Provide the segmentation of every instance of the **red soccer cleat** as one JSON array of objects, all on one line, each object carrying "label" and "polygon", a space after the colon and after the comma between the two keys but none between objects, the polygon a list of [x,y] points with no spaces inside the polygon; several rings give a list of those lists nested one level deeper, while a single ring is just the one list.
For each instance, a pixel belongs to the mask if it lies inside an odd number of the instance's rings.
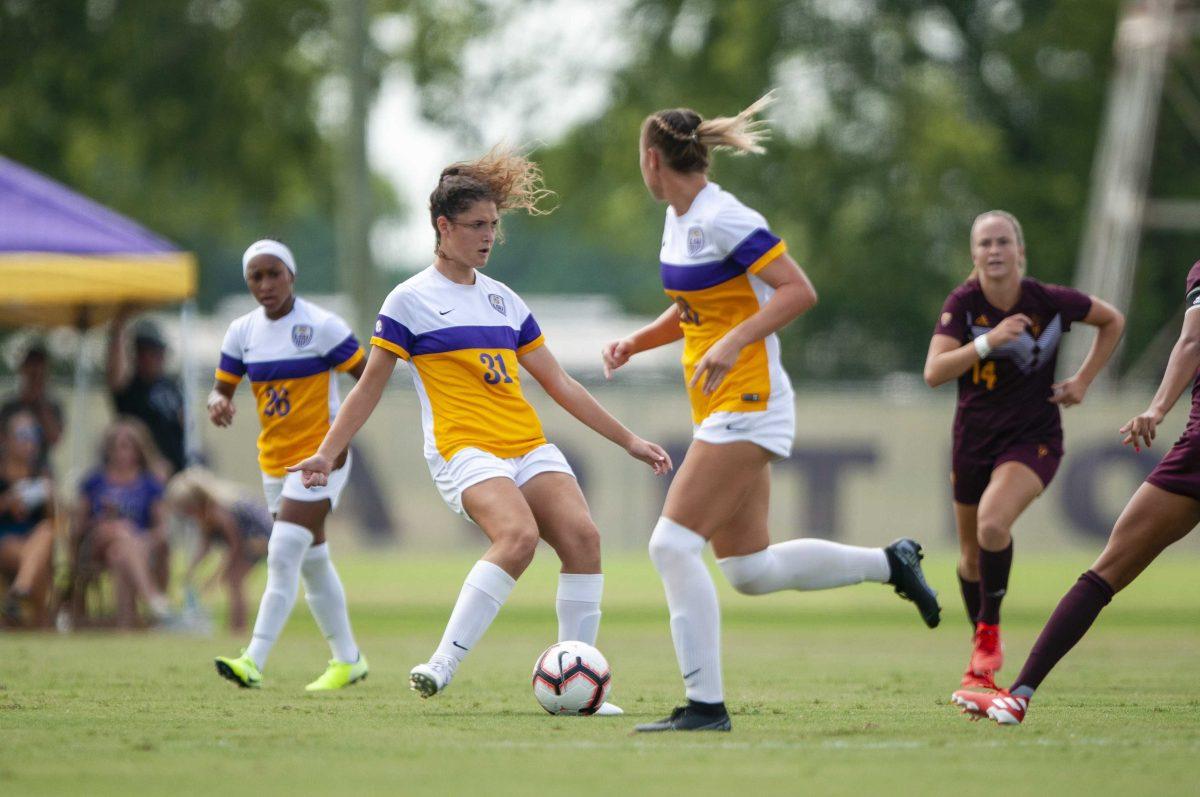
[{"label": "red soccer cleat", "polygon": [[1000,637],[999,626],[978,622],[974,638],[974,648],[968,670],[980,676],[986,675],[990,678],[994,673],[1002,668],[1003,662],[1003,647]]},{"label": "red soccer cleat", "polygon": [[997,692],[1001,691],[994,680],[993,674],[989,672],[978,673],[968,667],[963,676],[961,682],[963,689],[971,691],[976,691]]},{"label": "red soccer cleat", "polygon": [[952,694],[952,703],[963,709],[963,713],[973,720],[977,720],[986,716],[1001,725],[1018,725],[1022,723],[1028,707],[1028,698],[1011,695],[1006,689],[995,693],[987,693],[968,690],[958,690]]}]

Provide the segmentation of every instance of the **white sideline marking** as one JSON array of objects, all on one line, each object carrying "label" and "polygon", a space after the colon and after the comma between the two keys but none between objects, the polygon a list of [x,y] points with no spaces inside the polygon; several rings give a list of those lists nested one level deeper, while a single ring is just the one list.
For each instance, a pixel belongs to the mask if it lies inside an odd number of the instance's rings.
[{"label": "white sideline marking", "polygon": [[[904,740],[864,740],[830,739],[818,741],[765,741],[761,742],[725,741],[691,743],[686,746],[692,748],[731,750],[908,750],[929,748],[974,750],[983,747],[1003,748],[1022,747],[1070,747],[1074,746],[1128,748],[1145,748],[1145,740],[1098,737],[1091,738],[1031,739],[1015,739],[1010,736],[1002,739],[984,740],[971,738],[960,741],[940,740],[935,742]],[[665,733],[639,737],[637,741],[529,740],[501,740],[472,742],[479,747],[503,749],[574,749],[595,750],[606,749],[619,750],[634,749],[663,750],[662,746],[649,742],[654,737],[677,738],[683,734]],[[1155,742],[1155,750],[1175,749],[1200,751],[1200,739],[1181,743]],[[700,735],[707,740],[718,734]]]}]

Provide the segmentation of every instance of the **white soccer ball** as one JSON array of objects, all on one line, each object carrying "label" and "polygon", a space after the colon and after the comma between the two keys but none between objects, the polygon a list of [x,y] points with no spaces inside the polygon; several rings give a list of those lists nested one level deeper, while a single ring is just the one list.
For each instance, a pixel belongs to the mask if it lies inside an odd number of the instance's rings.
[{"label": "white soccer ball", "polygon": [[533,692],[540,705],[549,713],[555,715],[593,715],[606,700],[611,688],[610,668],[605,658],[596,648],[580,641],[565,641],[554,644],[544,651],[536,661],[532,677]]}]

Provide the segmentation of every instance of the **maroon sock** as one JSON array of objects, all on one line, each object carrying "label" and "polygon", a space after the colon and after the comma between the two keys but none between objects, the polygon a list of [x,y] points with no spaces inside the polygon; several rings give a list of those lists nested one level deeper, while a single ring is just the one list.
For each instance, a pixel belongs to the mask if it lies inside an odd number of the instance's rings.
[{"label": "maroon sock", "polygon": [[980,590],[980,582],[968,580],[959,573],[958,578],[963,599],[971,628],[974,629],[979,617],[981,603]]},{"label": "maroon sock", "polygon": [[1102,610],[1112,599],[1115,590],[1101,577],[1090,570],[1083,574],[1061,600],[1036,641],[1024,666],[1013,685],[1012,692],[1022,687],[1031,696],[1051,670],[1084,635]]},{"label": "maroon sock", "polygon": [[980,548],[979,553],[980,585],[980,606],[977,620],[990,625],[998,625],[1000,621],[1000,605],[1006,593],[1013,554],[1013,546],[1010,540],[1009,546],[1002,550],[993,552]]}]

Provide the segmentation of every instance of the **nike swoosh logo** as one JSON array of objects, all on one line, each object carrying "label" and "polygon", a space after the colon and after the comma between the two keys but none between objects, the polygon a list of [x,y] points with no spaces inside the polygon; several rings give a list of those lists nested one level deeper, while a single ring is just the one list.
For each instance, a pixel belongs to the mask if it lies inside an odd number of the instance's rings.
[{"label": "nike swoosh logo", "polygon": [[456,647],[460,649],[465,651],[469,651],[469,648],[465,647],[461,645],[456,641],[452,641],[452,644]]},{"label": "nike swoosh logo", "polygon": [[445,311],[439,311],[439,315],[443,316],[453,311],[454,307],[449,310]]},{"label": "nike swoosh logo", "polygon": [[730,431],[739,432],[747,431],[749,427],[741,426],[736,426],[732,424],[727,424],[725,428]]},{"label": "nike swoosh logo", "polygon": [[689,673],[682,675],[685,681],[700,672],[702,668],[697,668]]}]

